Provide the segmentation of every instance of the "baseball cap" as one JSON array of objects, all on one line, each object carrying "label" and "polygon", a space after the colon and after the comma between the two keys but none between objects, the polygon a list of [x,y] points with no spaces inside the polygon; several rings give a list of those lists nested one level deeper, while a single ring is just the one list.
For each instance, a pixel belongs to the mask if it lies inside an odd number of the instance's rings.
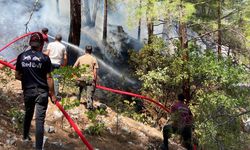
[{"label": "baseball cap", "polygon": [[38,47],[43,46],[44,42],[42,34],[37,32],[38,33],[33,33],[30,38],[29,45],[31,46]]}]

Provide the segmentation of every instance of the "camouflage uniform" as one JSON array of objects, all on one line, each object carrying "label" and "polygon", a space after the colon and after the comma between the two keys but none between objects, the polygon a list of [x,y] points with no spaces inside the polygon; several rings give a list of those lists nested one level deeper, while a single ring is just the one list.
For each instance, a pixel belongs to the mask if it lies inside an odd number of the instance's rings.
[{"label": "camouflage uniform", "polygon": [[87,108],[89,109],[93,109],[93,96],[95,91],[96,77],[96,70],[99,68],[98,65],[96,58],[91,55],[92,54],[87,53],[86,54],[78,58],[75,64],[74,63],[74,67],[78,67],[83,68],[85,67],[85,71],[81,74],[81,77],[77,79],[77,85],[79,86],[79,90],[78,99],[80,102],[81,98],[81,94],[83,90],[86,91],[87,104]]}]

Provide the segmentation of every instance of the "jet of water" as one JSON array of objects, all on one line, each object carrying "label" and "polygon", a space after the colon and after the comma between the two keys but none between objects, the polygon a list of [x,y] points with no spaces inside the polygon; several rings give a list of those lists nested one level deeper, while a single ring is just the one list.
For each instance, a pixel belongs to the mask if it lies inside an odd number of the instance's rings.
[{"label": "jet of water", "polygon": [[[106,63],[102,60],[96,56],[94,55],[99,63],[108,70],[115,75],[121,78],[124,78],[124,80],[132,84],[134,84],[137,82],[125,76],[120,72],[119,71],[108,64]],[[68,46],[69,46],[74,49],[78,51],[79,52],[84,53],[85,51],[81,48],[75,45],[65,41],[62,41],[62,43]],[[50,38],[55,39],[53,36],[49,35],[48,35]]]}]

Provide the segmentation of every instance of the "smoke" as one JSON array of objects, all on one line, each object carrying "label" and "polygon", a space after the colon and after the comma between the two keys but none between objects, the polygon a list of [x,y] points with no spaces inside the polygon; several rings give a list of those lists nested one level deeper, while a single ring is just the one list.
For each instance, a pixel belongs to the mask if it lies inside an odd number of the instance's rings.
[{"label": "smoke", "polygon": [[[31,31],[40,31],[44,27],[49,28],[49,34],[54,35],[58,33],[62,34],[63,40],[67,40],[69,32],[70,14],[70,4],[69,0],[59,0],[59,9],[57,10],[57,0],[39,0],[39,4],[33,13],[32,17],[28,25],[28,29]],[[1,11],[0,12],[0,26],[1,24],[0,33],[1,38],[0,41],[0,46],[1,46],[14,38],[26,32],[26,27],[25,25],[28,21],[34,6],[36,0],[21,0],[23,1],[15,0],[0,0]],[[109,11],[109,16],[108,20],[110,24],[121,25],[123,26],[126,32],[127,32],[135,38],[136,38],[136,34],[135,34],[134,30],[128,30],[127,23],[126,21],[128,16],[125,14],[129,14],[126,9],[123,2],[118,3],[115,11]],[[103,3],[102,0],[97,14],[96,28],[95,29],[99,36],[102,32],[103,18]],[[93,7],[93,0],[89,0],[89,8],[92,13]],[[82,36],[82,40],[84,40],[84,33]],[[93,33],[93,31],[90,32]]]},{"label": "smoke", "polygon": [[59,0],[59,8],[57,11],[57,4],[55,0],[43,0],[42,3],[42,7],[39,12],[38,11],[34,17],[34,22],[32,23],[37,25],[38,26],[34,28],[37,30],[41,29],[41,27],[48,27],[50,31],[49,33],[53,35],[60,33],[63,37],[64,40],[66,40],[66,36],[67,38],[69,33],[70,13],[70,5],[68,0]]},{"label": "smoke", "polygon": [[[55,0],[40,0],[38,6],[34,9],[35,0],[32,1],[28,0],[21,0],[23,1],[15,0],[0,0],[1,11],[0,12],[0,37],[1,35],[0,42],[0,47],[2,47],[10,41],[19,36],[26,33],[26,25],[25,25],[28,21],[30,17],[32,12],[33,12],[32,18],[30,20],[27,26],[29,31],[40,31],[44,27],[48,27],[50,34],[54,35],[58,33],[62,34],[66,38],[68,34],[69,20],[69,2],[66,0],[59,0],[59,7],[60,13],[57,12],[57,5]],[[2,55],[5,57],[15,57],[12,55],[16,55],[16,50],[6,50],[0,53]],[[11,49],[15,48],[15,46],[12,46]]]},{"label": "smoke", "polygon": [[[1,0],[0,3],[1,8],[0,15],[0,26],[1,24],[0,30],[0,34],[1,38],[0,39],[1,45],[6,41],[10,41],[12,35],[13,36],[18,35],[24,32],[24,25],[25,24],[23,18],[28,17],[27,13],[24,12],[24,9],[26,9],[26,6],[25,6],[20,3],[15,2],[11,2],[7,0]],[[23,14],[22,17],[18,17],[17,19],[18,14]],[[23,27],[23,28],[21,27],[22,25]],[[16,11],[13,11],[14,10]]]},{"label": "smoke", "polygon": [[[31,31],[40,31],[44,27],[48,27],[50,36],[54,36],[59,33],[62,35],[64,41],[68,41],[67,40],[69,34],[70,14],[70,4],[69,0],[58,0],[59,4],[58,6],[56,0],[39,0],[39,4],[34,11],[34,5],[37,0],[21,0],[23,1],[15,0],[0,0],[1,11],[0,12],[0,25],[1,23],[0,32],[0,47],[4,46],[7,43],[16,37],[21,35],[26,32],[26,28],[25,24],[28,22],[27,28]],[[96,25],[94,28],[92,27],[82,25],[81,43],[80,47],[85,47],[85,45],[90,44],[103,50],[105,48],[102,44],[102,37],[103,15],[103,1],[100,1],[100,6],[97,13]],[[109,16],[108,20],[109,24],[120,25],[127,29],[126,24],[126,15],[127,13],[123,3],[117,3],[117,11],[109,11]],[[11,50],[11,53],[4,51],[4,54],[0,52],[0,55],[4,55],[6,57],[12,55],[18,55]],[[89,6],[82,6],[85,7],[89,7],[92,16],[92,13],[94,0],[89,0]],[[84,0],[82,0],[82,4],[85,4]],[[83,22],[86,21],[83,16]],[[10,47],[13,49],[14,46]],[[29,22],[30,15],[31,17]]]},{"label": "smoke", "polygon": [[[1,26],[0,30],[1,36],[1,45],[5,40],[9,41],[15,37],[22,34],[26,32],[26,27],[25,25],[28,21],[32,11],[34,7],[35,1],[25,0],[20,1],[14,0],[0,0],[1,11],[0,14],[0,22]],[[31,19],[28,25],[29,30],[32,31],[40,31],[41,28],[45,26],[48,27],[54,32],[62,31],[66,32],[69,30],[63,30],[68,26],[69,18],[66,14],[69,12],[69,8],[65,7],[67,2],[66,0],[60,0],[60,8],[61,12],[60,13],[61,17],[57,14],[56,5],[56,1],[47,0],[43,0],[37,7],[34,11]]]}]

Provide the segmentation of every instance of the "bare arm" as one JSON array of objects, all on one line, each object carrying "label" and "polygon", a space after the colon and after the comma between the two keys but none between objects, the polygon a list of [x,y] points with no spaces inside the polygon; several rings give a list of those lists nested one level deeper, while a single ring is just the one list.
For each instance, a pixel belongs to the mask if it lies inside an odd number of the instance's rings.
[{"label": "bare arm", "polygon": [[22,76],[22,74],[18,71],[16,71],[15,74],[15,79],[20,80],[21,80]]},{"label": "bare arm", "polygon": [[43,53],[48,56],[49,56],[50,50],[51,49],[48,49],[44,52]]},{"label": "bare arm", "polygon": [[55,94],[54,89],[54,82],[52,77],[50,73],[48,73],[47,76],[47,81],[49,88],[49,94],[51,97],[51,99],[54,103],[56,100],[56,98],[54,92]]},{"label": "bare arm", "polygon": [[94,76],[94,81],[97,81],[97,69],[99,68],[94,68],[94,72],[93,70]]},{"label": "bare arm", "polygon": [[45,55],[49,56],[51,48],[51,44],[48,44],[47,49],[45,52],[43,52]]},{"label": "bare arm", "polygon": [[99,66],[97,60],[95,58],[94,67],[93,65],[94,69],[93,67],[94,80],[96,83],[97,79],[97,73]]},{"label": "bare arm", "polygon": [[64,55],[63,66],[66,66],[67,64],[67,59],[68,61],[67,54],[66,52]]},{"label": "bare arm", "polygon": [[74,68],[75,68],[79,66],[79,60],[78,58],[73,67]]}]

